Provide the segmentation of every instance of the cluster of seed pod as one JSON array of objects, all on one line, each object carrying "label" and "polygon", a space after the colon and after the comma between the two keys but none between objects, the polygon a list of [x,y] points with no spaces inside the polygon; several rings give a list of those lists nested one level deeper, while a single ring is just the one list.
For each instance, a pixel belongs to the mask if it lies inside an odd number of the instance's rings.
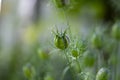
[{"label": "cluster of seed pod", "polygon": [[[75,71],[76,69],[77,71],[77,73],[74,73],[75,75],[82,74],[84,70],[82,70],[81,65],[83,65],[86,67],[84,68],[90,67],[94,67],[97,60],[94,53],[92,52],[87,48],[85,48],[89,45],[87,43],[86,45],[84,41],[80,43],[79,44],[79,40],[77,41],[72,41],[73,39],[71,40],[68,36],[66,30],[63,32],[59,33],[57,29],[57,33],[55,33],[54,40],[54,45],[55,45],[57,49],[59,49],[63,51],[67,51],[63,54],[66,54],[67,52],[66,58],[68,58],[69,64],[70,62],[69,68]],[[95,80],[110,80],[111,71],[108,67],[110,66],[105,67],[107,66],[102,66],[96,70],[99,71],[96,74]],[[93,34],[92,38],[91,36],[91,42],[93,48],[94,46],[93,50],[94,49],[102,50],[103,46],[103,40],[102,35],[97,34]],[[35,69],[31,64],[28,64],[23,67],[24,76],[28,79],[30,80],[34,78],[36,74]],[[116,24],[112,27],[111,34],[112,32],[111,37],[112,35],[114,39],[119,42],[120,38],[120,26]],[[40,49],[39,51],[38,49],[38,56],[42,59],[40,60],[44,60],[48,59],[49,55],[47,53]],[[84,77],[80,75],[79,78]],[[48,75],[47,78],[44,79],[50,78],[49,77]],[[86,75],[86,76],[88,75],[84,74],[82,75]],[[79,60],[83,59],[82,60],[82,61]],[[75,60],[77,62],[74,62]],[[76,78],[73,79],[76,80]],[[73,62],[71,62],[72,60]]]},{"label": "cluster of seed pod", "polygon": [[23,71],[24,75],[26,78],[26,79],[30,80],[34,79],[36,72],[35,73],[35,68],[29,63],[27,64],[23,67]]},{"label": "cluster of seed pod", "polygon": [[[80,46],[79,41],[75,43],[73,41],[71,41],[70,41],[71,39],[67,36],[66,32],[67,34],[66,30],[63,32],[59,33],[57,29],[57,32],[55,33],[54,40],[54,44],[56,48],[61,50],[65,52],[66,53],[64,53],[68,61],[69,67],[72,71],[74,69],[72,68],[76,68],[76,63],[78,68],[79,67],[80,68],[76,70],[79,70],[75,76],[82,73],[81,65],[83,64],[84,64],[85,68],[87,67],[91,67],[95,66],[96,59],[94,55],[90,50],[86,48],[89,45],[84,45],[84,43],[83,41],[81,46]],[[101,51],[104,46],[103,39],[102,35],[96,33],[95,32],[91,38],[91,43],[92,47],[93,47],[98,50]],[[107,65],[107,69],[106,67],[105,69],[103,65],[101,68],[97,69],[98,72],[97,73],[93,80],[95,79],[96,80],[110,80],[110,71]],[[32,66],[28,65],[23,67],[24,74],[27,79],[33,78],[35,75],[35,70]],[[111,32],[112,36],[115,40],[120,41],[120,25],[116,24],[112,27],[112,28]],[[66,8],[64,7],[69,6],[68,2],[70,1],[68,0],[54,0],[54,2],[57,8]],[[46,59],[48,58],[48,54],[47,54],[41,50],[39,50],[38,53],[40,58],[42,59]],[[80,60],[82,56],[82,59],[84,60],[80,61]],[[50,78],[48,75],[47,78]],[[73,42],[73,44],[72,46],[72,42]],[[83,63],[81,64],[80,62],[81,62]],[[74,71],[71,72],[73,72],[74,75]],[[72,79],[75,80],[75,78]],[[104,56],[103,54],[103,56],[102,59]],[[76,61],[75,63],[73,62]],[[77,46],[78,44],[79,46]]]},{"label": "cluster of seed pod", "polygon": [[[55,39],[54,40],[55,46],[59,49],[64,50],[68,48],[69,45],[69,49],[70,47],[69,43],[70,45],[71,43],[72,42],[68,42],[68,38],[65,33],[61,33],[61,34],[58,35],[58,34],[55,35]],[[93,54],[88,50],[82,53],[85,53],[81,56],[83,56],[83,63],[85,66],[89,66],[89,67],[94,65],[95,63],[95,59],[96,61],[94,54]],[[104,42],[103,44],[103,39],[102,35],[97,34],[93,34],[93,36],[91,38],[91,43],[93,46],[95,48],[99,50],[102,50],[103,46]],[[108,68],[101,68],[96,75],[96,80],[109,80],[110,76],[109,77],[110,73],[110,72]],[[112,31],[112,36],[117,40],[119,40],[120,36],[120,28],[117,24],[117,27],[115,24],[112,28],[111,33]],[[78,48],[76,47],[77,48],[72,48],[71,51],[71,55],[76,58],[79,56],[80,56],[80,54]],[[104,67],[103,65],[102,67]]]}]

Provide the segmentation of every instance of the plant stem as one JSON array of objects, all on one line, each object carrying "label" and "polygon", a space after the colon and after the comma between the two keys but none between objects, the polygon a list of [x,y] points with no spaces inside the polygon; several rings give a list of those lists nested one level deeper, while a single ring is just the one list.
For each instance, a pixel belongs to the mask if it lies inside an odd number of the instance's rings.
[{"label": "plant stem", "polygon": [[99,50],[98,55],[98,69],[99,69],[104,66],[105,66],[105,63],[103,50]]},{"label": "plant stem", "polygon": [[66,73],[69,69],[69,67],[66,67],[63,71],[61,78],[61,80],[64,80],[64,77]]},{"label": "plant stem", "polygon": [[75,80],[74,73],[74,71],[72,69],[71,63],[67,54],[66,50],[64,50],[64,52],[67,62],[68,60],[68,65],[70,69],[70,71],[72,75],[72,80]]},{"label": "plant stem", "polygon": [[99,50],[98,52],[98,60],[97,67],[97,71],[100,69],[101,65],[101,54]]},{"label": "plant stem", "polygon": [[107,65],[107,60],[104,59],[104,51],[102,50],[100,51],[101,59],[101,67],[104,66],[106,67]]},{"label": "plant stem", "polygon": [[63,9],[63,13],[65,17],[68,28],[69,36],[70,34],[70,39],[72,39],[72,35],[70,26],[67,15],[66,14],[64,7]]},{"label": "plant stem", "polygon": [[80,68],[79,58],[76,58],[76,62],[79,68],[79,72],[81,72],[81,66]]},{"label": "plant stem", "polygon": [[116,63],[114,69],[115,67],[115,73],[114,80],[118,79],[117,78],[118,71],[116,70],[118,70],[118,66],[119,56],[119,43],[120,42],[116,41],[116,52],[115,50],[116,54]]}]

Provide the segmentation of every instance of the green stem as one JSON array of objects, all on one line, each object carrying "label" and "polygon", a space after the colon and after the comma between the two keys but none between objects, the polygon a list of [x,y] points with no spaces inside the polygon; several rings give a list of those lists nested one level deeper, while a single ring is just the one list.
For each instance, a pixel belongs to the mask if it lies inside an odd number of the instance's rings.
[{"label": "green stem", "polygon": [[105,63],[103,50],[99,50],[98,53],[98,69],[99,69],[104,66],[105,66]]},{"label": "green stem", "polygon": [[79,62],[79,58],[76,58],[76,62],[79,68],[79,72],[81,72],[81,67]]},{"label": "green stem", "polygon": [[116,52],[115,50],[116,54],[116,63],[114,69],[115,67],[115,74],[114,78],[116,78],[114,80],[118,79],[117,78],[118,71],[116,70],[118,70],[118,66],[119,56],[119,43],[120,42],[116,41]]},{"label": "green stem", "polygon": [[72,75],[72,80],[75,80],[74,73],[74,71],[72,69],[71,63],[67,54],[66,50],[64,50],[64,52],[67,62],[68,60],[68,65],[70,69],[70,71]]},{"label": "green stem", "polygon": [[68,28],[69,36],[70,34],[70,39],[72,39],[72,35],[70,26],[67,15],[66,14],[64,7],[63,9],[63,13],[65,17]]},{"label": "green stem", "polygon": [[98,60],[97,67],[97,71],[100,69],[101,65],[101,54],[99,50],[98,52]]},{"label": "green stem", "polygon": [[101,68],[103,66],[107,66],[107,62],[104,58],[104,54],[103,50],[100,51],[101,59]]},{"label": "green stem", "polygon": [[69,69],[69,67],[66,67],[63,71],[62,73],[61,80],[64,80],[64,77],[67,72]]}]

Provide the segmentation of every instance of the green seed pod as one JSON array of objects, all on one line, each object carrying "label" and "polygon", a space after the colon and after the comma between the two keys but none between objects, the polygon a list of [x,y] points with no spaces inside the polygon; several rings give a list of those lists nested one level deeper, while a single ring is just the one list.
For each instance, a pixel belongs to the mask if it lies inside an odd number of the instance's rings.
[{"label": "green seed pod", "polygon": [[35,68],[30,64],[28,64],[24,66],[23,69],[24,76],[28,79],[32,79],[35,75]]},{"label": "green seed pod", "polygon": [[120,40],[120,26],[116,24],[112,27],[112,35],[115,39]]},{"label": "green seed pod", "polygon": [[92,67],[93,66],[95,62],[95,58],[94,54],[89,51],[86,51],[83,55],[83,64],[88,67]]},{"label": "green seed pod", "polygon": [[68,46],[68,37],[65,35],[56,35],[54,39],[54,43],[56,47],[62,50],[66,49]]},{"label": "green seed pod", "polygon": [[72,51],[72,56],[74,57],[78,57],[79,55],[79,54],[78,50],[74,49]]},{"label": "green seed pod", "polygon": [[40,59],[44,59],[45,60],[49,58],[49,56],[48,52],[40,49],[38,49],[38,57],[39,55]]},{"label": "green seed pod", "polygon": [[96,80],[109,80],[110,74],[109,70],[106,68],[101,68],[98,72],[96,76]]},{"label": "green seed pod", "polygon": [[94,47],[100,49],[102,46],[102,39],[100,35],[94,34],[91,39],[91,42]]},{"label": "green seed pod", "polygon": [[44,80],[54,80],[52,76],[50,74],[46,74],[48,75],[45,75]]},{"label": "green seed pod", "polygon": [[61,8],[65,7],[66,3],[65,4],[65,0],[53,0],[55,5],[57,8]]}]

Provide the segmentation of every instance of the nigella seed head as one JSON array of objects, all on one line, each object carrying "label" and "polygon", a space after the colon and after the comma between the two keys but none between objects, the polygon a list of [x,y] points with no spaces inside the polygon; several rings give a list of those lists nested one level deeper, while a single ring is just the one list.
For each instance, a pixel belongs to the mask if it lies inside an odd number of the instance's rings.
[{"label": "nigella seed head", "polygon": [[120,25],[116,24],[112,27],[112,35],[115,39],[120,40]]},{"label": "nigella seed head", "polygon": [[35,75],[35,68],[29,63],[27,64],[23,67],[23,71],[24,75],[27,79],[32,79]]},{"label": "nigella seed head", "polygon": [[91,39],[91,42],[94,47],[98,49],[102,48],[102,39],[101,35],[95,33],[95,35],[94,33]]},{"label": "nigella seed head", "polygon": [[69,38],[66,34],[66,30],[63,32],[59,33],[57,29],[57,33],[55,33],[54,42],[55,46],[59,49],[64,50],[68,47],[69,42]]},{"label": "nigella seed head", "polygon": [[109,69],[105,68],[101,68],[98,72],[96,76],[96,80],[109,80],[110,74],[110,73]]},{"label": "nigella seed head", "polygon": [[68,41],[66,36],[67,35],[63,36],[56,35],[54,41],[56,47],[63,50],[67,48],[68,46]]}]

